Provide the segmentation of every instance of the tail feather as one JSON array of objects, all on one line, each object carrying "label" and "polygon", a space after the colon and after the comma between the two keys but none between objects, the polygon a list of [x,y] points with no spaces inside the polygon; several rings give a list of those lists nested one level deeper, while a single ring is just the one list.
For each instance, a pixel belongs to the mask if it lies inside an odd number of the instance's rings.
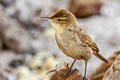
[{"label": "tail feather", "polygon": [[109,63],[107,59],[106,59],[101,55],[99,53],[95,53],[94,55],[103,61],[107,63]]}]

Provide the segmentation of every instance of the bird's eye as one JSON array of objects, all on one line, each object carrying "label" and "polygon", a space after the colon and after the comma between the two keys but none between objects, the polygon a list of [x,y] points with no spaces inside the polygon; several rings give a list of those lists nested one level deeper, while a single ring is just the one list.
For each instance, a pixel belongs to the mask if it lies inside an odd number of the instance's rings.
[{"label": "bird's eye", "polygon": [[61,21],[61,19],[58,19],[58,21]]}]

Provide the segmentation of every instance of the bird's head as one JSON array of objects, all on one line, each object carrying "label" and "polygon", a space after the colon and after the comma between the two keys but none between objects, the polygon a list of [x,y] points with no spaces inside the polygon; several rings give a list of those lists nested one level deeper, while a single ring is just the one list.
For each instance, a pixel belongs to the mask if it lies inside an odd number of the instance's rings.
[{"label": "bird's head", "polygon": [[74,15],[69,11],[67,10],[62,9],[58,11],[56,13],[50,17],[43,17],[41,18],[46,19],[52,23],[53,25],[57,30],[61,29],[65,29],[70,26],[67,25],[71,25],[76,23],[76,19]]}]

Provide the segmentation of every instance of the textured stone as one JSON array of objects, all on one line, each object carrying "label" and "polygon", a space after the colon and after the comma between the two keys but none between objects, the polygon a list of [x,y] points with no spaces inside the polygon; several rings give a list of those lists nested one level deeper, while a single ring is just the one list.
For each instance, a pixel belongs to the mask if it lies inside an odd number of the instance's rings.
[{"label": "textured stone", "polygon": [[69,10],[73,13],[78,17],[81,18],[88,17],[93,15],[97,15],[100,14],[100,9],[102,5],[102,3],[98,0],[71,0],[71,4],[70,5]]},{"label": "textured stone", "polygon": [[107,71],[104,76],[102,80],[120,80],[120,54],[119,54],[112,65]]},{"label": "textured stone", "polygon": [[101,64],[96,71],[97,72],[95,72],[91,75],[90,80],[102,80],[102,79],[106,72],[111,66],[112,64],[115,60],[118,55],[120,55],[120,51],[115,52],[109,59],[108,58],[109,62],[108,64],[106,63]]},{"label": "textured stone", "polygon": [[0,38],[2,42],[3,46],[3,48],[12,50],[16,52],[28,52],[32,51],[30,44],[30,37],[26,30],[14,19],[12,19],[9,17],[4,15],[4,13],[0,13]]},{"label": "textured stone", "polygon": [[67,73],[69,69],[68,65],[65,65],[65,68],[63,68],[57,71],[54,71],[56,72],[52,75],[50,80],[83,80],[83,79],[82,75],[78,72],[74,71],[70,76],[65,79],[64,77],[66,73]]}]

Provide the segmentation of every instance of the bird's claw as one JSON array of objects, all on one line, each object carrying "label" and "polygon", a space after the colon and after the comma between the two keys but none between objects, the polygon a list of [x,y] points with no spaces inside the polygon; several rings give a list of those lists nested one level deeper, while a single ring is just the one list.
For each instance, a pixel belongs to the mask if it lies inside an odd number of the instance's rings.
[{"label": "bird's claw", "polygon": [[65,75],[64,78],[66,78],[70,76],[73,72],[80,72],[76,69],[72,69],[74,70],[70,69]]},{"label": "bird's claw", "polygon": [[79,72],[78,69],[75,68],[72,72]]}]

